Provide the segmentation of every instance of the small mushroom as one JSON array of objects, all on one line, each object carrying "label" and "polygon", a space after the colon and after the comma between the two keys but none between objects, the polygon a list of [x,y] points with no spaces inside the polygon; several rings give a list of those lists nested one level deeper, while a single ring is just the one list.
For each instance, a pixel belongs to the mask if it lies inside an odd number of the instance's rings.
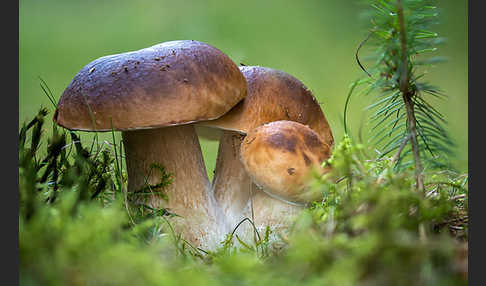
[{"label": "small mushroom", "polygon": [[[307,203],[322,199],[322,193],[316,191],[311,188],[313,174],[321,175],[328,171],[328,168],[322,168],[321,163],[330,157],[330,148],[319,135],[307,126],[294,121],[275,121],[256,128],[249,132],[241,145],[241,162],[254,183],[269,196],[261,192],[257,192],[253,198],[254,222],[258,230],[263,230],[268,226],[276,234],[281,234],[287,232],[292,219],[300,212]],[[250,237],[248,232],[245,237]]]},{"label": "small mushroom", "polygon": [[[323,141],[331,148],[334,142],[331,130],[320,106],[310,90],[300,81],[288,73],[270,68],[257,66],[239,66],[241,71],[245,77],[248,84],[248,93],[246,97],[226,114],[215,120],[198,122],[196,126],[206,138],[211,137],[210,127],[219,131],[223,130],[220,139],[217,161],[212,185],[217,202],[221,205],[229,224],[228,228],[232,230],[246,217],[255,219],[251,210],[256,209],[257,201],[266,197],[251,181],[240,160],[239,150],[245,135],[251,130],[266,123],[281,120],[295,121],[308,126],[322,137]],[[239,229],[252,229],[246,224]],[[260,207],[265,208],[265,204]]]},{"label": "small mushroom", "polygon": [[314,172],[321,176],[328,170],[320,166],[322,162],[330,157],[330,148],[318,134],[307,126],[297,122],[284,120],[269,123],[258,127],[250,131],[242,142],[240,153],[242,162],[247,172],[255,183],[268,194],[273,197],[291,204],[302,205],[322,198],[321,193],[312,191],[309,184]]},{"label": "small mushroom", "polygon": [[[196,41],[170,41],[136,51],[102,57],[88,64],[77,74],[61,96],[54,118],[57,124],[72,130],[95,131],[120,130],[122,134],[125,151],[128,176],[128,191],[134,193],[149,185],[156,185],[160,183],[161,173],[151,167],[156,164],[164,167],[168,173],[172,174],[173,182],[162,190],[154,190],[155,194],[149,197],[149,204],[156,208],[165,207],[183,218],[174,218],[174,223],[183,236],[196,247],[215,248],[225,235],[219,226],[224,225],[224,217],[215,202],[207,175],[199,142],[192,123],[203,120],[211,120],[220,117],[246,96],[247,85],[244,77],[236,65],[221,51],[207,44]],[[169,197],[167,202],[157,192],[162,191]],[[161,67],[171,67],[161,72]],[[135,62],[138,68],[133,69]],[[155,57],[160,59],[154,62]]]}]

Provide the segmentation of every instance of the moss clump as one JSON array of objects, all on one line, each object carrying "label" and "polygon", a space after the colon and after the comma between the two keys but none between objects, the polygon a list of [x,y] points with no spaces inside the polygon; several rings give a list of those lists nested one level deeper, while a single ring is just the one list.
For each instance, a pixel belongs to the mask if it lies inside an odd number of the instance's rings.
[{"label": "moss clump", "polygon": [[[41,127],[46,112],[39,113],[36,122],[21,129],[19,141],[19,276],[21,285],[326,285],[467,285],[467,176],[443,170],[426,176],[426,193],[415,192],[413,170],[394,171],[386,161],[367,158],[362,151],[366,147],[354,144],[347,136],[337,145],[329,162],[333,171],[314,180],[314,190],[324,194],[325,199],[308,207],[296,221],[289,236],[274,244],[262,243],[256,247],[249,242],[249,248],[235,249],[229,242],[218,251],[209,253],[193,248],[174,234],[166,220],[166,213],[159,210],[129,209],[123,187],[125,176],[109,145],[84,148],[75,133],[70,136],[54,128],[53,133],[46,139]],[[47,154],[40,157],[37,146],[47,142]],[[70,151],[69,145],[78,144]]]}]

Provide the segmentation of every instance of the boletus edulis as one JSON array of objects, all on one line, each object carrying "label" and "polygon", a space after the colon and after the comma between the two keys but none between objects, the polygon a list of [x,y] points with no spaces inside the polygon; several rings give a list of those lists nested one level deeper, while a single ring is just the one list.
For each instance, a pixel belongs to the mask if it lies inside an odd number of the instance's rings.
[{"label": "boletus edulis", "polygon": [[[128,192],[134,193],[160,183],[161,175],[153,166],[160,165],[172,176],[173,182],[163,189],[153,189],[154,195],[150,196],[149,203],[154,208],[162,207],[180,216],[173,219],[174,224],[183,237],[196,247],[214,249],[225,236],[224,217],[214,200],[203,159],[200,145],[192,123],[200,121],[217,119],[228,111],[247,95],[247,84],[245,78],[231,59],[218,49],[202,42],[187,40],[166,42],[136,51],[106,56],[96,59],[81,69],[63,93],[59,101],[54,119],[57,124],[71,130],[94,131],[106,131],[117,130],[122,132],[128,178]],[[168,197],[167,202],[156,192],[162,192]]]},{"label": "boletus edulis", "polygon": [[[247,133],[253,129],[267,123],[280,120],[294,121],[306,125],[320,136],[328,149],[332,148],[334,140],[330,127],[321,107],[312,93],[300,80],[285,72],[267,67],[255,66],[239,66],[248,83],[248,94],[244,99],[223,116],[215,120],[199,122],[195,125],[206,128],[205,134],[208,134],[208,128],[222,131],[213,182],[213,187],[216,200],[221,206],[229,224],[228,228],[233,229],[243,220],[247,217],[260,222],[259,229],[263,230],[273,219],[259,218],[255,217],[261,211],[256,209],[256,205],[275,210],[273,216],[285,215],[284,206],[280,207],[281,214],[270,204],[283,204],[282,200],[278,201],[262,192],[251,180],[240,159],[240,147]],[[238,226],[237,234],[241,235],[252,231],[252,226],[248,224]],[[287,204],[289,209],[294,209],[295,205]]]},{"label": "boletus edulis", "polygon": [[253,199],[254,224],[261,227],[269,227],[274,233],[285,234],[292,220],[307,203],[322,199],[322,193],[312,188],[313,177],[322,175],[328,171],[328,167],[324,168],[320,165],[330,157],[331,151],[328,145],[318,134],[307,126],[293,121],[282,120],[265,124],[251,130],[242,142],[240,151],[241,161],[246,171],[252,180],[263,192],[256,192]]}]

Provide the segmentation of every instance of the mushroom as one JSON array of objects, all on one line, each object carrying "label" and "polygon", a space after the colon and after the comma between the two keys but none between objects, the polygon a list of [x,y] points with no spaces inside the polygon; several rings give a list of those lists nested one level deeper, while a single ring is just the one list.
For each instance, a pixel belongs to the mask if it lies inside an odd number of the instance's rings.
[{"label": "mushroom", "polygon": [[246,171],[257,185],[272,197],[294,204],[302,205],[322,198],[320,193],[315,193],[310,190],[308,184],[314,172],[321,176],[330,169],[321,167],[322,162],[330,157],[330,148],[319,135],[307,126],[293,121],[280,120],[265,124],[250,131],[242,142],[240,153],[241,159]]},{"label": "mushroom", "polygon": [[243,166],[255,184],[276,201],[271,199],[260,192],[253,202],[255,217],[254,224],[260,228],[268,226],[275,231],[286,230],[291,218],[295,215],[309,202],[322,199],[322,193],[312,189],[311,185],[313,174],[322,175],[330,169],[321,167],[322,162],[330,157],[330,148],[318,134],[307,126],[297,122],[282,120],[265,124],[250,131],[242,142],[240,153]]},{"label": "mushroom", "polygon": [[[173,222],[184,238],[197,247],[214,248],[225,235],[219,227],[224,224],[224,219],[214,200],[203,159],[200,145],[192,123],[203,120],[211,120],[220,117],[246,96],[247,88],[246,80],[238,68],[229,57],[219,50],[205,43],[189,40],[166,42],[136,51],[101,57],[88,64],[77,74],[61,96],[53,120],[59,125],[72,130],[93,131],[106,131],[115,130],[122,131],[128,177],[128,192],[135,193],[149,185],[154,186],[161,182],[161,173],[153,168],[154,164],[162,167],[172,175],[173,182],[162,189],[153,189],[154,195],[150,196],[148,204],[155,208],[165,208],[183,218],[174,218]],[[165,194],[169,200],[165,201],[161,193]]]},{"label": "mushroom", "polygon": [[[201,134],[208,134],[207,128],[212,128],[222,130],[214,177],[212,184],[216,200],[222,207],[227,219],[229,229],[233,229],[246,217],[254,218],[252,211],[255,207],[255,201],[262,197],[261,192],[252,182],[241,162],[239,153],[241,142],[249,131],[263,124],[279,120],[286,120],[298,122],[307,125],[322,137],[323,141],[331,148],[334,142],[330,127],[320,107],[312,93],[305,85],[293,76],[285,72],[265,67],[255,66],[239,66],[248,83],[248,95],[230,111],[223,116],[215,120],[198,122],[196,126],[205,128]],[[246,224],[238,227],[242,229],[251,227]]]}]

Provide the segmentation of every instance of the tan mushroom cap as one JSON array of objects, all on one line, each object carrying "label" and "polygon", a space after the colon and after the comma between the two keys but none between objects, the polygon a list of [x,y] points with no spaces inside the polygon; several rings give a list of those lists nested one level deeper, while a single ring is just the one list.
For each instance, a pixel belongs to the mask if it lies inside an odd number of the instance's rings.
[{"label": "tan mushroom cap", "polygon": [[324,115],[321,108],[313,94],[303,83],[293,76],[285,72],[270,68],[257,66],[240,66],[239,68],[245,77],[248,84],[248,95],[230,111],[223,116],[216,120],[200,122],[199,126],[215,127],[226,130],[236,131],[245,134],[254,128],[269,122],[280,120],[286,120],[298,122],[307,125],[321,136],[326,144],[332,146],[334,141],[330,127],[327,120]]},{"label": "tan mushroom cap", "polygon": [[210,120],[220,117],[246,96],[247,86],[246,80],[238,68],[229,57],[216,48],[201,42],[188,40],[166,42],[136,51],[101,57],[88,64],[77,74],[61,96],[54,118],[58,124],[72,130],[99,131],[107,131],[112,129],[111,120],[115,130],[129,130],[153,128],[184,124],[202,120]]},{"label": "tan mushroom cap", "polygon": [[322,174],[328,170],[321,167],[321,163],[330,157],[330,148],[319,135],[307,126],[293,121],[275,121],[256,128],[249,132],[241,145],[241,160],[247,172],[255,183],[271,196],[290,202],[303,204],[320,198],[321,194],[311,192],[307,186],[314,170]]}]

